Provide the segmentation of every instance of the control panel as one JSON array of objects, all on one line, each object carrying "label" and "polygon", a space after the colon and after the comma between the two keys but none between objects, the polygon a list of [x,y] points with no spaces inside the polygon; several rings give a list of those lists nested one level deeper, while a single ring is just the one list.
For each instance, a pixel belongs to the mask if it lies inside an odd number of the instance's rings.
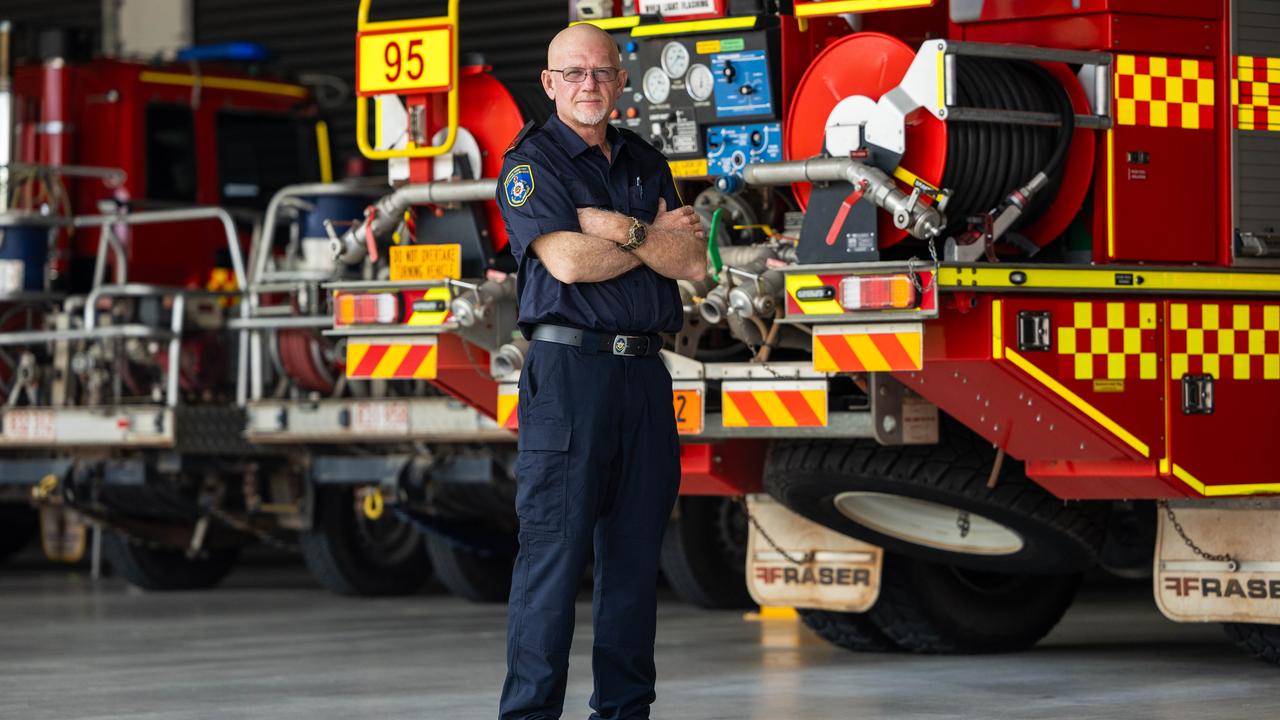
[{"label": "control panel", "polygon": [[611,117],[615,124],[635,131],[668,156],[684,175],[719,175],[739,173],[748,162],[781,160],[778,90],[778,32],[774,27],[734,32],[633,37],[627,30],[614,33],[629,80]]}]

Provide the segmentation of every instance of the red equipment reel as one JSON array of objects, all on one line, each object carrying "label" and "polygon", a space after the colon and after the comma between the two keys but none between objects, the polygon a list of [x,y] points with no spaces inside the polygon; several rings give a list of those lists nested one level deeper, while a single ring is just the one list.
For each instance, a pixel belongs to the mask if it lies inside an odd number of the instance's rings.
[{"label": "red equipment reel", "polygon": [[[459,127],[464,128],[474,137],[481,150],[481,168],[474,168],[479,177],[497,177],[501,170],[504,151],[526,122],[525,114],[511,91],[490,73],[491,66],[473,66],[461,68],[459,96]],[[501,251],[508,243],[506,231],[496,201],[486,201],[484,210],[495,251]]]},{"label": "red equipment reel", "polygon": [[338,369],[325,359],[326,351],[332,346],[332,342],[314,330],[302,329],[280,329],[277,334],[279,358],[285,371],[299,388],[328,395],[334,391]]},{"label": "red equipment reel", "polygon": [[[898,39],[878,33],[857,33],[838,40],[817,57],[801,80],[793,96],[784,138],[786,158],[799,161],[822,152],[826,119],[839,101],[855,94],[876,100],[900,83],[917,53]],[[1043,246],[1063,233],[1085,200],[1091,182],[1095,144],[1093,130],[1075,129],[1062,178],[1053,202],[1038,219],[1018,231],[1038,246]],[[948,145],[948,125],[922,109],[907,116],[905,153],[899,165],[935,187],[940,184],[945,170]],[[1076,113],[1089,113],[1087,98],[1071,70],[1060,63],[1043,63],[1047,71],[1065,87]],[[881,213],[878,222],[880,248],[887,248],[905,239],[907,232],[896,228],[887,214]],[[792,188],[802,209],[806,206],[810,190],[809,183],[797,183]],[[899,181],[901,189],[910,193],[910,185]]]},{"label": "red equipment reel", "polygon": [[[900,84],[916,55],[915,51],[898,39],[879,33],[855,33],[836,41],[816,57],[800,81],[792,98],[784,135],[784,153],[788,160],[802,160],[822,153],[826,121],[836,104],[848,96],[860,95],[876,100]],[[900,165],[925,181],[936,186],[940,182],[945,165],[947,146],[946,125],[921,109],[907,118],[906,151]],[[878,224],[879,245],[883,248],[891,246],[907,237],[906,231],[896,228],[887,213],[880,213]],[[806,207],[810,191],[809,182],[793,184],[793,191],[802,210]],[[909,192],[911,186],[900,182],[901,187]]]}]

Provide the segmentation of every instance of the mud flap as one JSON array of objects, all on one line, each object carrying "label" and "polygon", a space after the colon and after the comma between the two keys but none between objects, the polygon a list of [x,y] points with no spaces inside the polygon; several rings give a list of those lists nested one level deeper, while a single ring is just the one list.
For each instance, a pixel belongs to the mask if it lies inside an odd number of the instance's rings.
[{"label": "mud flap", "polygon": [[[1280,502],[1267,500],[1204,502],[1188,505],[1170,503],[1183,532],[1179,533],[1166,511],[1160,511],[1154,570],[1154,592],[1157,604],[1165,616],[1176,622],[1232,622],[1280,624],[1280,521]],[[1207,554],[1231,558],[1209,560],[1196,553],[1183,538],[1183,533]],[[1231,561],[1239,564],[1233,571]]]},{"label": "mud flap", "polygon": [[[747,554],[747,575],[750,594],[761,606],[797,607],[847,612],[862,612],[874,605],[879,595],[883,552],[880,548],[843,535],[795,514],[765,494],[747,495],[748,510],[756,522],[750,523]],[[764,537],[761,527],[786,555],[803,562],[791,562]]]},{"label": "mud flap", "polygon": [[86,551],[88,530],[87,524],[78,513],[65,507],[44,505],[39,508],[41,547],[47,559],[54,562],[75,563],[82,561]]}]

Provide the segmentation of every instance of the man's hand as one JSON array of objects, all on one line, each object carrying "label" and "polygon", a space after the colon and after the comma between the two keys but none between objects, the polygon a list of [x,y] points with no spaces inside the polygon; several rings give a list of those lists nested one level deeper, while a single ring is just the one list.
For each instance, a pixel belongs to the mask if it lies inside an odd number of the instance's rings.
[{"label": "man's hand", "polygon": [[653,223],[653,227],[677,233],[692,232],[697,239],[705,241],[706,237],[700,220],[692,206],[684,206],[668,211],[666,207],[665,199],[660,198],[657,214]]}]

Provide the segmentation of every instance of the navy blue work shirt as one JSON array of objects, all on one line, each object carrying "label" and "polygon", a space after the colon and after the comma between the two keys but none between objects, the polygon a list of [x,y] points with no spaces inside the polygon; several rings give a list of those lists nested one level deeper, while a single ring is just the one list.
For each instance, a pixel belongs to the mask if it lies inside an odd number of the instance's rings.
[{"label": "navy blue work shirt", "polygon": [[599,282],[562,283],[550,273],[529,247],[538,236],[560,231],[581,232],[577,212],[580,207],[612,210],[652,224],[662,197],[670,210],[681,205],[666,158],[635,133],[609,126],[606,135],[613,152],[608,160],[599,146],[590,146],[555,114],[543,126],[529,130],[506,153],[496,196],[518,268],[517,287],[519,306],[518,325],[527,339],[536,324],[547,323],[612,334],[675,332],[682,327],[683,312],[677,283],[643,265],[615,278]]}]

